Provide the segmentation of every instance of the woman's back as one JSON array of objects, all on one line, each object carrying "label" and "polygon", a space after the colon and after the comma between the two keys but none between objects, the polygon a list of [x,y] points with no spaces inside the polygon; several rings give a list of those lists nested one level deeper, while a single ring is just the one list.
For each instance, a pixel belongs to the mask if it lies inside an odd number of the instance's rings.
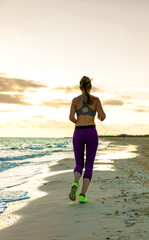
[{"label": "woman's back", "polygon": [[[84,94],[80,95],[74,99],[75,110],[76,110],[78,116],[76,126],[87,125],[95,125],[94,119],[95,117],[94,110],[96,113],[97,109],[97,106],[98,98],[92,95],[90,95],[91,97],[92,102],[91,104],[87,104],[87,98]],[[80,110],[81,113],[82,111],[82,114],[78,114]],[[91,112],[91,114],[88,114],[88,112]]]}]

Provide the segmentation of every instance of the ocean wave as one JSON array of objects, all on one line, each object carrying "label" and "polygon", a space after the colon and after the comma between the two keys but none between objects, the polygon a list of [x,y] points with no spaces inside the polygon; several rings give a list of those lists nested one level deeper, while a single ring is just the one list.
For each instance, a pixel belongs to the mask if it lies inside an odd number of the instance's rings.
[{"label": "ocean wave", "polygon": [[51,151],[52,153],[61,152],[62,153],[73,152],[73,149],[69,149],[63,150],[59,149],[56,149]]},{"label": "ocean wave", "polygon": [[32,154],[17,156],[13,156],[0,158],[0,161],[12,161],[19,160],[23,160],[31,158],[42,157],[46,155],[50,155],[53,153],[49,152],[42,152],[40,153]]},{"label": "ocean wave", "polygon": [[1,161],[0,164],[0,172],[2,172],[8,170],[8,169],[17,167],[23,164],[29,164],[30,162],[14,163],[16,162],[12,163],[7,161]]},{"label": "ocean wave", "polygon": [[60,148],[64,148],[62,147],[66,148],[68,146],[64,143],[54,143],[54,147]]},{"label": "ocean wave", "polygon": [[17,150],[21,150],[19,151],[24,150],[29,150],[27,149],[34,150],[42,150],[46,148],[65,148],[69,147],[65,144],[60,143],[62,144],[60,144],[56,143],[52,145],[38,146],[30,146],[22,147],[24,146],[13,147],[9,147],[1,148],[1,150],[8,151],[13,150],[13,151]]},{"label": "ocean wave", "polygon": [[29,193],[26,191],[21,190],[19,191],[4,191],[0,193],[0,202],[10,202],[20,200],[29,198],[29,196],[25,196]]},{"label": "ocean wave", "polygon": [[26,147],[26,149],[37,150],[41,150],[45,148],[41,147]]},{"label": "ocean wave", "polygon": [[19,146],[17,147],[7,147],[0,150],[8,150],[6,151],[13,150],[23,150],[27,149],[36,150],[43,150],[44,148],[45,147],[40,147],[36,146],[34,147],[26,146],[28,147]]},{"label": "ocean wave", "polygon": [[53,148],[53,146],[51,145],[46,145],[47,148]]},{"label": "ocean wave", "polygon": [[16,147],[10,147],[12,148],[7,148],[7,150],[18,150],[20,148]]},{"label": "ocean wave", "polygon": [[5,202],[0,201],[0,214],[4,212],[7,207]]},{"label": "ocean wave", "polygon": [[4,191],[0,193],[0,213],[3,213],[6,208],[7,208],[6,203],[9,202],[22,200],[30,198],[29,196],[25,196],[29,193],[26,191],[21,190],[19,191]]},{"label": "ocean wave", "polygon": [[63,151],[58,149],[56,150],[51,151],[54,153],[57,152],[61,152]]}]

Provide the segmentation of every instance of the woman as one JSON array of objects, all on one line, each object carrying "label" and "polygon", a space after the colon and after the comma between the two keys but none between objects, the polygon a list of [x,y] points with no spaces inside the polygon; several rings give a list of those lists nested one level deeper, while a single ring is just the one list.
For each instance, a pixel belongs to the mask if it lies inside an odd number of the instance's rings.
[{"label": "woman", "polygon": [[[80,81],[80,90],[82,91],[82,95],[75,97],[72,101],[69,118],[75,124],[75,128],[73,136],[73,146],[76,164],[73,174],[74,178],[74,181],[71,187],[71,191],[68,197],[73,201],[75,201],[77,196],[78,186],[79,180],[82,174],[82,171],[84,167],[84,157],[85,143],[86,145],[86,154],[85,171],[83,176],[83,180],[82,187],[79,197],[79,202],[83,203],[88,201],[85,194],[86,194],[88,187],[92,177],[93,167],[95,157],[98,144],[98,137],[94,120],[96,112],[98,113],[98,119],[102,121],[107,117],[104,112],[99,98],[89,94],[92,87],[91,83],[91,79],[85,76],[83,76]],[[75,113],[77,113],[77,120],[75,117]]]}]

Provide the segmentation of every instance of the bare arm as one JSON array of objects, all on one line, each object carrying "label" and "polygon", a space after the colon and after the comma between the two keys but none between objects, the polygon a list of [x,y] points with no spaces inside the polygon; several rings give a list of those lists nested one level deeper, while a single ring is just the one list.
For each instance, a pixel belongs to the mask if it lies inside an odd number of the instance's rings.
[{"label": "bare arm", "polygon": [[71,105],[69,117],[70,121],[73,121],[71,122],[76,123],[77,121],[74,116],[76,111],[74,101],[74,100],[73,98]]},{"label": "bare arm", "polygon": [[98,119],[102,121],[106,118],[106,114],[104,112],[100,101],[98,97],[97,102],[97,109],[96,109],[98,113]]}]

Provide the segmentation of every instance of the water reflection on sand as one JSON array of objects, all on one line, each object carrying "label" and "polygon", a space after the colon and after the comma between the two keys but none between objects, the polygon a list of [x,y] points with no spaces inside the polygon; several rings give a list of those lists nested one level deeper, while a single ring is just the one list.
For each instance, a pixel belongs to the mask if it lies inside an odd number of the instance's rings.
[{"label": "water reflection on sand", "polygon": [[100,149],[100,144],[97,151],[95,161],[94,168],[95,170],[106,171],[115,171],[114,164],[113,166],[114,160],[125,159],[133,158],[137,156],[138,154],[136,153],[137,149],[137,146],[135,145],[116,145],[112,143],[111,145],[109,144],[106,149],[103,150],[102,147]]}]

